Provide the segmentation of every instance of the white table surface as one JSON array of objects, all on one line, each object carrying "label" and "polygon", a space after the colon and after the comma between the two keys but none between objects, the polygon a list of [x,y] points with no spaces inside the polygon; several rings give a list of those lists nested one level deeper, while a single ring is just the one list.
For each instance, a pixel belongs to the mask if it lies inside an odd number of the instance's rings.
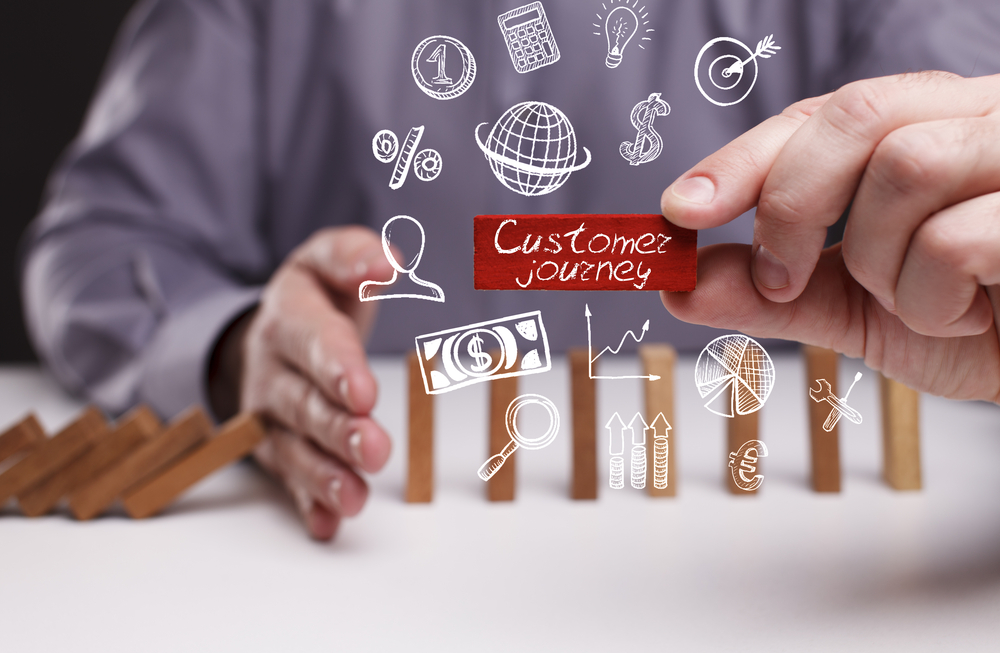
[{"label": "white table surface", "polygon": [[[761,414],[761,435],[770,447],[759,496],[731,496],[724,488],[727,458],[723,419],[705,411],[693,385],[693,357],[679,363],[676,429],[680,497],[654,500],[631,488],[614,492],[607,487],[607,431],[599,432],[601,489],[598,501],[569,501],[570,415],[566,366],[559,359],[550,373],[522,379],[521,391],[543,393],[555,402],[563,416],[562,432],[548,449],[518,453],[518,497],[513,503],[490,504],[476,475],[486,451],[485,385],[440,396],[437,411],[437,495],[431,505],[407,505],[401,500],[405,478],[405,398],[402,363],[393,359],[375,360],[382,398],[376,415],[394,436],[396,449],[386,470],[371,479],[372,496],[361,516],[346,523],[332,545],[310,541],[298,524],[288,499],[249,465],[236,465],[206,480],[160,517],[136,523],[117,514],[81,524],[61,514],[29,521],[10,506],[0,514],[0,651],[32,651],[627,651],[996,651],[1000,625],[1000,413],[995,406],[925,398],[922,407],[924,492],[892,492],[882,480],[877,375],[867,372],[849,400],[865,416],[863,425],[842,424],[843,493],[819,496],[809,489],[806,381],[798,356],[777,356],[777,386]],[[58,428],[80,409],[35,368],[0,369],[0,427],[35,409],[47,428]],[[640,381],[601,381],[598,390],[601,425],[616,410],[630,417],[641,405]],[[859,364],[844,361],[840,379],[851,380]],[[635,360],[624,360],[620,372],[637,369]]]}]

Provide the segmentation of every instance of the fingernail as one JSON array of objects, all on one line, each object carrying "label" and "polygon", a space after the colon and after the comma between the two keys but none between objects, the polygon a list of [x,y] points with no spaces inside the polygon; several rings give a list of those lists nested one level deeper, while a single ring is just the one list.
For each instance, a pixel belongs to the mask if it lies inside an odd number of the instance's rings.
[{"label": "fingernail", "polygon": [[327,491],[328,497],[333,506],[339,510],[341,506],[340,495],[342,484],[341,478],[337,477],[330,481]]},{"label": "fingernail", "polygon": [[789,274],[785,266],[768,250],[764,247],[760,245],[754,257],[754,266],[756,279],[760,284],[769,289],[780,289],[789,286]]},{"label": "fingernail", "polygon": [[676,184],[672,188],[672,192],[675,196],[684,201],[696,204],[706,205],[711,203],[714,198],[716,190],[714,183],[708,177],[696,176],[684,180]]},{"label": "fingernail", "polygon": [[356,464],[363,467],[363,459],[361,446],[362,444],[362,434],[356,431],[350,435],[348,439],[348,444]]}]

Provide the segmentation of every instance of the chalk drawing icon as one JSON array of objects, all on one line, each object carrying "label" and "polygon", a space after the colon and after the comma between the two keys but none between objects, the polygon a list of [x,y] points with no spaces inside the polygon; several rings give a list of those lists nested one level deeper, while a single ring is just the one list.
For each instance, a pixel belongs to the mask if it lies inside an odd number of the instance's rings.
[{"label": "chalk drawing icon", "polygon": [[497,19],[513,65],[518,73],[526,73],[557,62],[561,56],[541,2],[535,1],[500,15]]},{"label": "chalk drawing icon", "polygon": [[[758,42],[754,51],[738,40],[727,37],[720,37],[712,40],[705,44],[697,56],[694,69],[696,85],[703,96],[712,103],[723,107],[737,104],[747,97],[754,86],[758,75],[757,59],[768,59],[782,48],[774,43],[773,34]],[[750,64],[752,64],[753,75],[744,77]]]},{"label": "chalk drawing icon", "polygon": [[489,380],[541,373],[551,369],[550,349],[540,311],[531,312],[432,333],[414,338],[425,388],[427,394],[440,394]]},{"label": "chalk drawing icon", "polygon": [[434,149],[417,150],[424,131],[424,126],[410,128],[401,150],[395,133],[389,130],[380,130],[373,139],[372,148],[375,158],[382,163],[392,163],[395,159],[395,165],[390,180],[389,187],[394,190],[402,188],[411,166],[415,176],[422,181],[432,181],[438,177],[442,170],[443,162],[440,154]]},{"label": "chalk drawing icon", "polygon": [[[439,302],[445,302],[445,296],[441,287],[436,284],[421,279],[417,276],[415,271],[422,257],[425,244],[425,233],[421,224],[414,218],[404,215],[400,215],[392,218],[383,225],[381,237],[383,252],[393,269],[392,277],[388,281],[382,282],[371,280],[363,282],[359,287],[359,300],[363,302],[381,300],[402,298],[421,299]],[[418,229],[420,233],[420,247],[418,252],[405,267],[399,264],[390,248],[391,232],[393,224],[401,220],[413,223]],[[393,285],[398,279],[399,273],[407,276],[410,281],[427,290],[419,293],[379,294],[378,289]]]},{"label": "chalk drawing icon", "polygon": [[668,452],[669,445],[668,438],[671,427],[661,411],[649,426],[653,432],[654,450],[653,475],[653,485],[655,489],[666,489],[668,484]]},{"label": "chalk drawing icon", "polygon": [[663,139],[653,126],[657,116],[664,117],[670,114],[670,107],[668,103],[661,99],[661,93],[653,93],[635,105],[630,115],[630,119],[633,126],[638,132],[634,142],[627,141],[620,144],[620,153],[632,166],[636,166],[653,161],[659,157],[663,148]]},{"label": "chalk drawing icon", "polygon": [[[639,0],[612,0],[602,4],[602,11],[607,13],[602,17],[600,10],[597,15],[598,22],[593,24],[600,31],[594,31],[595,35],[605,35],[607,42],[607,54],[605,63],[607,67],[613,69],[620,65],[626,47],[642,27],[649,24],[648,15],[644,6],[639,7]],[[652,40],[649,36],[642,36],[637,44],[638,48],[645,49],[643,42]],[[655,30],[651,28],[644,28],[644,34],[651,34]]]},{"label": "chalk drawing icon", "polygon": [[607,376],[595,375],[593,368],[595,362],[606,353],[613,355],[617,355],[620,351],[627,337],[631,337],[636,343],[641,343],[649,327],[649,319],[644,323],[641,331],[641,335],[636,336],[633,331],[629,330],[623,335],[621,340],[616,348],[612,348],[608,346],[603,349],[594,357],[593,350],[591,328],[591,320],[592,314],[589,309],[589,305],[585,305],[585,316],[587,321],[588,343],[589,367],[588,365],[589,378],[594,379],[605,379],[609,380],[628,379],[642,379],[653,381],[660,379],[659,375],[631,375]]},{"label": "chalk drawing icon", "polygon": [[[437,100],[449,100],[464,94],[471,86],[475,80],[477,69],[475,59],[469,49],[460,41],[449,36],[438,35],[429,37],[420,42],[414,50],[411,60],[411,69],[415,82],[424,93]],[[453,74],[459,70],[457,77],[450,76],[449,71]],[[448,57],[450,51],[458,56]]]},{"label": "chalk drawing icon", "polygon": [[[627,426],[631,434],[632,451],[631,464],[631,486],[636,489],[641,489],[645,488],[647,471],[646,458],[646,439],[645,432],[650,429],[638,411]],[[635,424],[638,419],[639,425]]]},{"label": "chalk drawing icon", "polygon": [[764,405],[774,385],[775,371],[771,358],[759,343],[744,334],[722,336],[711,341],[701,353],[696,363],[695,378],[697,388],[702,398],[709,398],[704,407],[717,415],[733,418],[736,414],[746,415],[757,411]]},{"label": "chalk drawing icon", "polygon": [[633,488],[642,490],[645,486],[647,469],[646,462],[645,432],[651,428],[645,422],[640,413],[636,413],[627,426],[616,411],[605,425],[609,432],[609,452],[611,456],[609,482],[611,489],[624,489],[624,452],[626,440],[631,443],[630,483]]},{"label": "chalk drawing icon", "polygon": [[541,102],[522,102],[508,109],[494,125],[484,143],[480,138],[480,128],[490,123],[480,123],[476,128],[476,141],[488,161],[495,176],[508,189],[525,196],[541,196],[555,191],[567,181],[572,173],[588,166],[591,160],[590,151],[584,147],[586,160],[578,164],[577,140],[574,128],[566,116],[554,106]]},{"label": "chalk drawing icon", "polygon": [[837,398],[832,390],[831,384],[825,379],[816,380],[819,389],[809,388],[809,394],[813,401],[818,402],[826,401],[833,407],[823,425],[824,431],[831,432],[842,416],[857,425],[862,424],[862,414],[847,405],[847,399],[851,391],[862,376],[862,372],[858,372],[850,388],[843,398]]},{"label": "chalk drawing icon", "polygon": [[[559,432],[560,420],[558,410],[552,401],[543,396],[535,394],[526,394],[518,397],[509,404],[506,414],[506,427],[511,440],[500,453],[494,455],[483,464],[478,471],[478,476],[484,481],[488,481],[502,466],[508,457],[519,448],[527,450],[537,450],[546,447],[553,442]],[[548,412],[549,420],[549,426],[543,434],[535,438],[527,438],[517,429],[517,413],[525,406],[530,404],[540,405]]]},{"label": "chalk drawing icon", "polygon": [[[759,488],[763,482],[764,478],[763,474],[756,474],[756,465],[760,457],[766,457],[768,452],[764,442],[757,440],[752,440],[745,443],[735,452],[730,452],[728,465],[731,471],[734,482],[739,489],[745,491],[753,491]],[[747,473],[755,475],[748,479]]]},{"label": "chalk drawing icon", "polygon": [[609,430],[609,452],[611,456],[609,482],[611,489],[624,489],[624,463],[625,431],[629,429],[624,423],[618,412],[614,412],[605,427]]}]

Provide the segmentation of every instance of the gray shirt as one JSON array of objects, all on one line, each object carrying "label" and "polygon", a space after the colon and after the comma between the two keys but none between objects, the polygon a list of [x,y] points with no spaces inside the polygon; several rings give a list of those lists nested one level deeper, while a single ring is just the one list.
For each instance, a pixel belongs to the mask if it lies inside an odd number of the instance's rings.
[{"label": "gray shirt", "polygon": [[[647,1],[649,41],[634,41],[615,70],[606,66],[607,42],[599,33],[606,0],[543,0],[561,60],[523,75],[515,70],[496,20],[525,0],[146,0],[133,11],[120,36],[83,127],[52,177],[44,207],[25,240],[24,295],[30,332],[41,355],[64,386],[116,413],[142,400],[168,416],[204,398],[205,362],[222,328],[256,301],[260,288],[292,249],[322,226],[363,223],[377,230],[393,215],[413,215],[426,229],[426,246],[418,275],[443,287],[446,303],[404,299],[385,301],[370,346],[370,352],[405,352],[418,334],[540,308],[555,351],[586,344],[585,302],[594,314],[594,340],[608,341],[650,319],[649,341],[669,341],[682,348],[698,346],[715,334],[681,323],[665,313],[655,292],[601,293],[474,291],[472,279],[472,217],[484,213],[657,213],[661,190],[698,160],[796,100],[825,93],[855,79],[925,69],[942,69],[965,75],[1000,73],[1000,13],[994,0],[701,0]],[[594,161],[550,195],[523,198],[500,185],[476,143],[474,129],[524,100],[545,101],[565,112]],[[720,35],[739,39],[750,47],[771,33],[782,50],[759,64],[759,77],[750,95],[738,105],[723,108],[709,103],[694,86],[694,61],[703,44]],[[413,80],[410,60],[417,43],[431,35],[449,35],[468,45],[477,62],[477,78],[466,94],[441,102],[425,95]],[[427,184],[411,178],[397,191],[387,186],[392,168],[373,157],[372,137],[387,128],[403,139],[410,127],[425,126],[422,146],[435,148],[443,158],[442,175]],[[672,109],[654,124],[665,142],[663,154],[652,163],[630,167],[618,147],[637,135],[628,118],[634,105],[657,91]],[[751,215],[700,235],[700,243],[751,241]]]}]

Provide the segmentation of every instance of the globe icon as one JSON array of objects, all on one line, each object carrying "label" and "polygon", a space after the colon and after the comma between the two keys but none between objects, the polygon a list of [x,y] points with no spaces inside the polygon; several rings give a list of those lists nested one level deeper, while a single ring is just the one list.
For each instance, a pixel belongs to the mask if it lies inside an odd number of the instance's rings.
[{"label": "globe icon", "polygon": [[526,196],[538,196],[550,193],[561,187],[573,172],[585,168],[591,161],[590,151],[585,148],[586,160],[577,165],[577,141],[574,129],[565,114],[554,106],[541,102],[522,102],[508,109],[495,124],[484,143],[480,138],[479,128],[489,123],[482,123],[476,127],[476,139],[498,180],[508,189]]}]

